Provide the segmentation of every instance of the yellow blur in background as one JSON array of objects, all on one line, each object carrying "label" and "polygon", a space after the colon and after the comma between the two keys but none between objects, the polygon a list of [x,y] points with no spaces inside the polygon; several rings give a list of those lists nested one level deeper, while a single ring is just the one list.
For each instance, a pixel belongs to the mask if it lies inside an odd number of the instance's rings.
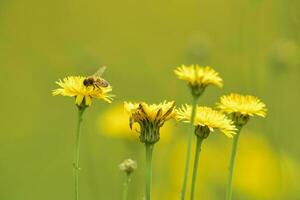
[{"label": "yellow blur in background", "polygon": [[[173,72],[174,68],[182,64],[192,64],[209,65],[219,72],[224,81],[224,89],[208,88],[200,99],[200,105],[214,106],[220,96],[232,92],[258,96],[268,106],[268,116],[264,119],[252,119],[242,131],[239,143],[233,186],[233,197],[237,200],[300,200],[299,133],[298,129],[300,93],[300,2],[293,0],[217,0],[205,1],[197,0],[139,1],[135,0],[117,1],[98,1],[94,0],[80,1],[58,0],[47,1],[27,0],[0,0],[0,87],[1,91],[0,140],[0,200],[34,200],[73,199],[72,157],[76,119],[76,109],[73,98],[52,97],[51,90],[56,88],[55,81],[69,75],[91,75],[102,65],[108,66],[104,76],[111,84],[116,98],[112,104],[97,101],[86,111],[82,128],[80,186],[80,198],[91,200],[121,198],[124,175],[117,167],[127,157],[138,161],[138,169],[133,175],[129,191],[129,199],[138,200],[143,198],[144,188],[144,146],[139,142],[137,133],[129,129],[128,118],[123,110],[123,101],[145,101],[151,103],[158,103],[164,100],[175,100],[178,105],[191,102],[190,92],[184,83],[176,78]],[[168,121],[161,131],[161,140],[154,148],[153,200],[178,199],[182,178],[187,129],[187,125]],[[213,133],[203,146],[200,158],[197,192],[197,198],[208,200],[224,200],[231,140],[218,133]]]}]

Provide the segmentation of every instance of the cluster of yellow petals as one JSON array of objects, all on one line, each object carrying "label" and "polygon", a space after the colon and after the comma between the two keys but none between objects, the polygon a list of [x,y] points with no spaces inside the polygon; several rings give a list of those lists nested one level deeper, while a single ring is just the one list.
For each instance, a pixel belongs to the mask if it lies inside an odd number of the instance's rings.
[{"label": "cluster of yellow petals", "polygon": [[218,72],[215,71],[215,70],[208,66],[202,67],[198,65],[192,65],[188,66],[182,65],[181,67],[177,67],[174,71],[178,78],[187,81],[192,86],[196,86],[205,87],[209,85],[214,85],[219,87],[223,87],[223,81]]},{"label": "cluster of yellow petals", "polygon": [[[219,130],[227,136],[231,138],[232,138],[235,133],[236,129],[234,125],[233,121],[228,118],[222,113],[209,107],[205,107],[197,106],[195,118],[194,122],[194,126],[206,126],[209,128],[210,132],[213,132],[215,128]],[[176,116],[176,120],[181,120],[185,122],[190,123],[191,119],[192,107],[189,105],[183,105],[181,108],[176,110],[177,115]]]},{"label": "cluster of yellow petals", "polygon": [[108,93],[112,91],[112,87],[111,86],[98,88],[99,87],[89,86],[84,86],[83,81],[88,77],[80,76],[70,76],[56,82],[60,87],[60,88],[53,90],[52,94],[55,95],[60,95],[64,96],[75,97],[75,103],[76,105],[80,105],[84,102],[86,106],[90,106],[92,102],[92,98],[101,99],[109,103],[113,102],[112,101],[113,96],[109,94]]},{"label": "cluster of yellow petals", "polygon": [[[135,140],[138,138],[138,134],[136,133],[140,133],[141,129],[140,125],[137,123],[133,124],[132,129],[131,131],[128,126],[128,114],[124,112],[124,103],[116,103],[108,109],[100,113],[98,117],[97,118],[97,126],[99,133],[106,137],[108,137],[118,139],[126,139]],[[173,128],[174,130],[173,124],[164,124],[164,125],[161,129],[162,134],[160,138],[160,141],[166,143],[170,142],[171,139],[173,135]],[[135,131],[133,133],[132,130],[133,130]]]},{"label": "cluster of yellow petals", "polygon": [[155,104],[148,104],[144,102],[138,103],[124,102],[124,107],[125,111],[129,114],[131,122],[131,126],[133,122],[134,123],[141,123],[146,122],[146,123],[150,122],[151,123],[155,122],[159,124],[163,124],[166,121],[170,119],[175,117],[175,112],[174,110],[175,106],[175,102],[173,101],[168,102],[164,101],[163,103]]},{"label": "cluster of yellow petals", "polygon": [[249,95],[243,95],[232,93],[231,94],[222,96],[220,99],[220,101],[217,105],[217,106],[222,112],[230,114],[233,113],[238,113],[244,115],[252,116],[256,115],[258,116],[265,117],[267,111],[266,106],[261,100],[256,97]]}]

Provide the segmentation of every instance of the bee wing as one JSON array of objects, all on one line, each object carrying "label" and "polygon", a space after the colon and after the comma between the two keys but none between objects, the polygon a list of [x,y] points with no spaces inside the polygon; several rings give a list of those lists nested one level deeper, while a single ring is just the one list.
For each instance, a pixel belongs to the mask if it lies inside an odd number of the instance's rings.
[{"label": "bee wing", "polygon": [[107,81],[103,79],[99,79],[96,83],[98,86],[103,87],[108,87],[110,85],[108,81],[107,83]]},{"label": "bee wing", "polygon": [[106,66],[103,66],[99,68],[96,72],[97,73],[95,73],[91,76],[96,77],[101,77],[105,70],[106,70]]}]

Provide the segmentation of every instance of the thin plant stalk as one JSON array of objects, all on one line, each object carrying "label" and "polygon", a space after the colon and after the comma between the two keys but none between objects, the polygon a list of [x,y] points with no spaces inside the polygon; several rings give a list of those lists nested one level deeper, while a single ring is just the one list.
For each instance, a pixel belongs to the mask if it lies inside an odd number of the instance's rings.
[{"label": "thin plant stalk", "polygon": [[79,164],[80,146],[80,133],[82,118],[83,114],[85,110],[85,107],[78,107],[78,115],[77,128],[75,138],[74,156],[73,160],[74,178],[75,200],[78,200],[79,198],[79,171],[80,169]]},{"label": "thin plant stalk", "polygon": [[185,198],[187,183],[188,174],[189,170],[190,159],[191,147],[192,141],[194,134],[194,127],[193,123],[195,118],[196,113],[197,103],[199,98],[194,96],[193,98],[192,107],[191,121],[190,128],[188,135],[188,137],[186,149],[186,157],[184,169],[184,173],[182,185],[181,194],[181,200],[184,200]]},{"label": "thin plant stalk", "polygon": [[200,158],[201,147],[203,139],[202,139],[199,137],[197,137],[196,147],[195,154],[194,163],[193,172],[192,181],[191,190],[191,194],[190,199],[193,200],[194,200],[194,196],[196,184],[198,169],[199,158]]},{"label": "thin plant stalk", "polygon": [[235,161],[237,151],[238,141],[241,129],[241,127],[239,127],[237,132],[236,135],[233,136],[233,141],[232,145],[231,156],[228,171],[228,180],[227,185],[226,200],[231,200],[232,198],[232,186],[233,176]]},{"label": "thin plant stalk", "polygon": [[123,200],[128,200],[128,194],[129,184],[131,180],[130,175],[126,175],[126,178],[124,182],[123,193]]},{"label": "thin plant stalk", "polygon": [[152,179],[152,155],[154,144],[147,144],[147,143],[145,144],[146,150],[146,183],[145,194],[146,200],[151,200],[151,195]]}]

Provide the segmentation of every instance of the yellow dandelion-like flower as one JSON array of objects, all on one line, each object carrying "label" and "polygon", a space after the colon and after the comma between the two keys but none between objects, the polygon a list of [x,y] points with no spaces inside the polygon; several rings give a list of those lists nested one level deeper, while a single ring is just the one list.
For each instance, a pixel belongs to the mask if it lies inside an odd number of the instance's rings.
[{"label": "yellow dandelion-like flower", "polygon": [[181,67],[177,67],[174,71],[178,78],[187,81],[190,87],[192,88],[193,94],[200,96],[204,90],[208,85],[214,85],[219,87],[223,87],[223,81],[218,72],[215,71],[215,70],[208,66],[202,67],[198,65],[192,65],[188,66],[182,65]]},{"label": "yellow dandelion-like flower", "polygon": [[256,115],[261,117],[265,117],[267,111],[266,106],[261,100],[256,97],[249,95],[242,95],[233,93],[231,94],[222,96],[220,99],[220,103],[217,104],[217,107],[222,111],[229,114],[235,113],[246,116],[252,116]]},{"label": "yellow dandelion-like flower", "polygon": [[61,88],[60,88],[53,90],[52,94],[55,95],[60,95],[64,96],[75,97],[75,104],[79,106],[83,104],[87,106],[90,106],[92,102],[92,98],[101,99],[111,104],[113,95],[107,94],[112,91],[112,86],[104,87],[84,86],[83,81],[88,77],[78,76],[70,76],[56,82]]},{"label": "yellow dandelion-like flower", "polygon": [[175,117],[175,101],[168,102],[164,101],[163,103],[157,104],[148,104],[144,102],[140,103],[125,102],[124,105],[125,110],[129,115],[129,122],[131,130],[134,123],[138,123],[140,127],[140,141],[146,143],[153,143],[157,142],[160,138],[160,132],[159,134],[160,129],[164,124],[168,120]]},{"label": "yellow dandelion-like flower", "polygon": [[[96,125],[97,125],[99,132],[99,133],[103,134],[103,136],[111,138],[120,139],[126,139],[131,140],[133,141],[138,139],[138,132],[140,132],[140,127],[138,123],[133,124],[132,130],[128,129],[128,117],[127,113],[124,112],[124,104],[122,103],[115,103],[114,106],[110,107],[111,108],[103,112],[98,116]],[[173,124],[169,123],[167,123],[161,128],[161,132],[163,133],[160,138],[160,141],[167,143],[171,141],[173,129]]]},{"label": "yellow dandelion-like flower", "polygon": [[[231,138],[232,138],[235,133],[236,129],[232,121],[228,118],[222,113],[216,110],[211,109],[213,108],[197,106],[196,114],[194,122],[194,127],[195,125],[196,129],[195,133],[200,132],[204,132],[202,131],[206,129],[204,128],[205,126],[207,130],[205,139],[211,131],[212,132],[216,129],[218,129],[227,136]],[[188,105],[183,105],[181,108],[176,110],[177,116],[176,114],[176,119],[182,121],[189,123],[190,123],[191,115],[192,111],[192,107]]]},{"label": "yellow dandelion-like flower", "polygon": [[234,138],[232,145],[232,151],[229,166],[229,172],[228,181],[227,186],[228,184],[226,195],[226,199],[232,199],[232,186],[234,163],[236,155],[238,141],[241,129],[248,121],[250,117],[255,115],[263,117],[267,116],[266,115],[267,110],[265,104],[261,102],[258,98],[250,95],[244,95],[236,94],[232,93],[232,94],[222,96],[217,106],[222,112],[229,114],[238,129],[237,134]]}]

